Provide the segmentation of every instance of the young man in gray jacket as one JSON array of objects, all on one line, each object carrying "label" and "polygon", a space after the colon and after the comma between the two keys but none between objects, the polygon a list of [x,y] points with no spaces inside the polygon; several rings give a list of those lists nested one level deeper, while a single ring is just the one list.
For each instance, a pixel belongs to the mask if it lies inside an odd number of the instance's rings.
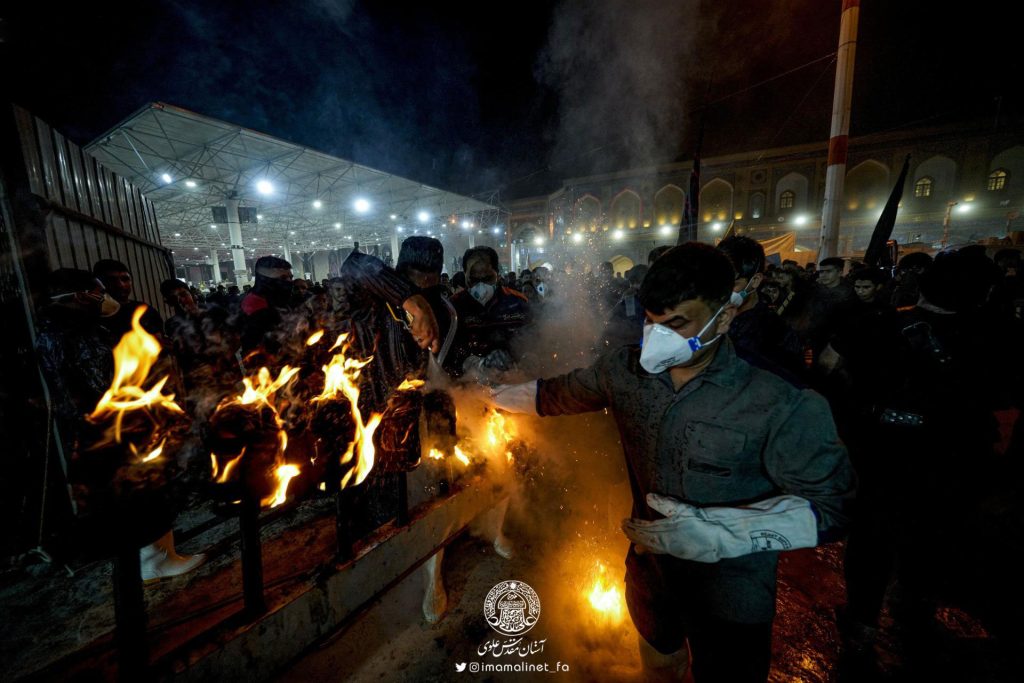
[{"label": "young man in gray jacket", "polygon": [[688,643],[695,681],[765,681],[770,667],[771,624],[774,616],[778,551],[812,546],[837,538],[846,525],[854,488],[854,476],[825,399],[738,358],[727,335],[735,308],[729,303],[734,281],[734,270],[725,255],[706,245],[691,242],[672,249],[653,264],[640,290],[640,301],[647,315],[642,346],[627,346],[607,352],[591,366],[557,377],[492,389],[492,402],[501,409],[548,416],[610,409],[620,430],[634,499],[632,515],[621,527],[632,542],[626,561],[627,606],[641,637],[641,653],[648,680],[679,678],[689,666]]}]

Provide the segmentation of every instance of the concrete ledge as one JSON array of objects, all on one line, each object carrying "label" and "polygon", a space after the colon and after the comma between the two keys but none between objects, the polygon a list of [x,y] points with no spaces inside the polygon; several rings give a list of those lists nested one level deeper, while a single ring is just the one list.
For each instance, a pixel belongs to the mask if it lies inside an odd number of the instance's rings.
[{"label": "concrete ledge", "polygon": [[449,497],[426,502],[413,510],[409,527],[385,526],[368,539],[351,562],[338,566],[329,566],[302,584],[289,586],[284,590],[267,590],[269,612],[254,622],[238,623],[231,618],[162,657],[152,665],[154,679],[185,681],[241,681],[268,680],[309,647],[341,626],[362,608],[414,570],[468,526],[472,520],[492,507],[506,495],[478,476],[471,480]]}]

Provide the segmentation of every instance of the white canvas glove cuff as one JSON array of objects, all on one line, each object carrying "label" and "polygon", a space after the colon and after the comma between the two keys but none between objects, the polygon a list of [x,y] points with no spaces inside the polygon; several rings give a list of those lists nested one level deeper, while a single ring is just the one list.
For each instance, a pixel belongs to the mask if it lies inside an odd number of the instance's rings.
[{"label": "white canvas glove cuff", "polygon": [[652,521],[630,519],[623,521],[623,530],[633,542],[652,552],[672,555],[684,559],[708,563],[754,553],[812,547],[817,546],[817,520],[808,500],[792,495],[779,496],[740,507],[715,507],[699,508],[668,497],[648,493],[647,502],[650,507],[664,515],[664,519]]},{"label": "white canvas glove cuff", "polygon": [[508,385],[498,385],[489,390],[488,402],[495,407],[513,413],[539,415],[536,407],[537,389],[537,380],[524,383]]}]

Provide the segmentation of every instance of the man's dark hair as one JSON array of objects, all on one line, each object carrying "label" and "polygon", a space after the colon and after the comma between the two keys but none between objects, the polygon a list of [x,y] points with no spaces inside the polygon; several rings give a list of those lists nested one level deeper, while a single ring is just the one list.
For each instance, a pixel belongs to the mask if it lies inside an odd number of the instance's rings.
[{"label": "man's dark hair", "polygon": [[160,287],[161,295],[166,299],[171,298],[174,293],[180,289],[184,288],[188,289],[187,284],[175,278],[170,278],[161,282]]},{"label": "man's dark hair", "polygon": [[939,254],[935,259],[931,267],[921,276],[920,291],[927,301],[948,310],[963,312],[976,308],[984,303],[993,285],[997,282],[998,272],[995,264],[981,253],[961,250],[960,252],[951,252]]},{"label": "man's dark hair", "polygon": [[254,273],[260,270],[279,269],[292,269],[292,264],[281,258],[273,256],[265,256],[258,258],[254,265]]},{"label": "man's dark hair", "polygon": [[442,243],[435,238],[426,236],[410,236],[403,241],[396,263],[395,270],[401,275],[406,275],[411,269],[422,273],[439,274],[443,268],[444,262],[444,253]]},{"label": "man's dark hair", "polygon": [[660,314],[684,301],[700,298],[709,304],[716,306],[726,302],[732,291],[735,277],[732,265],[724,253],[707,244],[692,242],[672,248],[652,264],[640,288],[639,297],[642,306],[653,313]]},{"label": "man's dark hair", "polygon": [[93,275],[97,277],[116,272],[131,272],[129,268],[123,263],[119,261],[111,259],[101,259],[94,264],[93,269]]},{"label": "man's dark hair", "polygon": [[627,270],[624,276],[626,280],[630,282],[631,285],[637,286],[641,284],[649,270],[648,266],[644,264],[638,264]]},{"label": "man's dark hair", "polygon": [[760,243],[753,239],[745,236],[731,236],[724,239],[719,243],[717,248],[729,258],[733,265],[736,276],[749,279],[764,270],[766,259],[764,249]]},{"label": "man's dark hair", "polygon": [[464,254],[462,261],[462,267],[464,272],[468,272],[468,265],[470,261],[475,260],[481,256],[485,256],[488,261],[497,273],[499,269],[499,258],[497,252],[492,248],[488,246],[479,246],[468,249]]},{"label": "man's dark hair", "polygon": [[841,257],[829,257],[819,262],[819,267],[834,267],[838,269],[841,274],[844,269],[845,263]]},{"label": "man's dark hair", "polygon": [[52,271],[47,278],[47,291],[50,296],[70,293],[92,291],[97,285],[96,276],[87,271],[69,268],[62,268]]},{"label": "man's dark hair", "polygon": [[926,271],[932,264],[934,260],[930,255],[924,252],[916,252],[908,254],[901,258],[898,263],[898,268],[902,270],[906,270],[914,268],[919,268]]},{"label": "man's dark hair", "polygon": [[465,289],[467,285],[466,280],[466,276],[463,271],[459,271],[454,274],[450,279],[450,284],[453,288],[458,287]]},{"label": "man's dark hair", "polygon": [[665,253],[673,247],[669,245],[664,245],[653,248],[649,253],[647,259],[647,264],[650,265],[652,264]]},{"label": "man's dark hair", "polygon": [[874,285],[883,285],[889,280],[887,273],[880,269],[868,267],[862,267],[849,277],[854,282],[868,280]]}]

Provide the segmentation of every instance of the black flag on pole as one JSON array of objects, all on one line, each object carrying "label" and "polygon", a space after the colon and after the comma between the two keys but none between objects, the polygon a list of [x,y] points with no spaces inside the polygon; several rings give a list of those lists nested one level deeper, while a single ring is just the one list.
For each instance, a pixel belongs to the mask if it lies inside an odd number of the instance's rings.
[{"label": "black flag on pole", "polygon": [[874,267],[882,265],[894,265],[890,263],[884,263],[883,259],[888,261],[888,252],[886,246],[893,232],[899,203],[902,197],[905,182],[909,169],[910,155],[908,154],[905,159],[901,172],[874,229],[868,248],[865,254],[865,263],[869,266]]},{"label": "black flag on pole", "polygon": [[689,186],[685,199],[677,243],[681,244],[691,241],[695,241],[697,237],[699,206],[700,174],[700,153],[698,144],[698,148],[694,158],[694,162],[689,181]]}]

